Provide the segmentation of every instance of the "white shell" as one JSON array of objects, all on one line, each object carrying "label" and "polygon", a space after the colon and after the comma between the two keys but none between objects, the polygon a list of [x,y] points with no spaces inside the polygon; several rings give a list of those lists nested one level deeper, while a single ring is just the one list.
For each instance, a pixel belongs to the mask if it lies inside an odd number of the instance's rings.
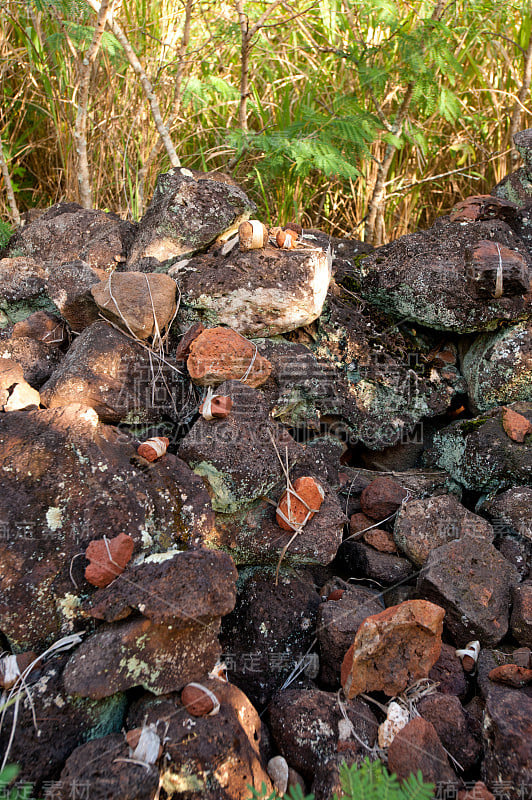
[{"label": "white shell", "polygon": [[384,749],[389,747],[394,739],[398,732],[404,728],[409,721],[409,714],[407,709],[397,703],[392,701],[389,705],[387,715],[387,719],[379,726],[378,733],[378,746]]},{"label": "white shell", "polygon": [[466,656],[468,656],[473,659],[473,660],[476,665],[480,651],[480,643],[477,639],[467,643],[466,648],[456,650],[456,655],[462,659]]},{"label": "white shell", "polygon": [[269,760],[267,767],[267,771],[278,794],[282,796],[287,791],[289,774],[289,770],[287,762],[283,756],[276,756]]}]

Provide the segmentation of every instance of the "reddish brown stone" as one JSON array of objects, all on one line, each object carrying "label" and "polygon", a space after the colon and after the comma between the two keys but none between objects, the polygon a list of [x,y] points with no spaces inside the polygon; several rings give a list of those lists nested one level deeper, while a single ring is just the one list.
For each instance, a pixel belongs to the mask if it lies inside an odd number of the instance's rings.
[{"label": "reddish brown stone", "polygon": [[285,492],[279,501],[276,520],[280,527],[288,531],[294,531],[302,525],[312,519],[315,512],[319,511],[324,498],[324,490],[313,477],[300,477],[293,484],[294,492]]},{"label": "reddish brown stone", "polygon": [[214,702],[211,696],[205,690],[198,685],[189,684],[182,689],[181,698],[181,703],[191,715],[198,717],[206,716],[212,712],[214,708]]},{"label": "reddish brown stone", "polygon": [[205,329],[201,322],[197,322],[190,326],[183,335],[176,349],[175,360],[179,362],[184,361],[187,359],[190,353],[190,347],[192,343]]},{"label": "reddish brown stone", "polygon": [[332,591],[331,591],[327,597],[327,601],[338,601],[343,596],[344,592],[344,590],[340,589],[336,589]]},{"label": "reddish brown stone", "polygon": [[532,670],[515,664],[503,664],[491,670],[488,675],[489,679],[495,682],[505,684],[517,688],[525,686],[532,683]]},{"label": "reddish brown stone", "polygon": [[350,530],[350,535],[361,533],[367,529],[372,528],[375,524],[375,520],[371,519],[360,511],[351,515],[349,524]]},{"label": "reddish brown stone", "polygon": [[396,512],[400,507],[402,502],[407,494],[406,490],[396,481],[387,477],[378,477],[371,482],[362,492],[360,500],[362,510],[366,515],[374,520],[383,520]]},{"label": "reddish brown stone", "polygon": [[522,647],[514,650],[512,656],[513,662],[519,666],[527,668],[532,668],[532,653],[529,647]]},{"label": "reddish brown stone", "polygon": [[392,696],[402,691],[414,681],[426,676],[440,656],[444,610],[438,606],[425,600],[409,600],[366,618],[358,630],[353,644],[346,655],[342,667],[342,685],[347,696],[351,698],[363,692],[378,690]]},{"label": "reddish brown stone", "polygon": [[192,342],[187,363],[190,376],[195,383],[206,386],[211,385],[218,385],[224,381],[232,379],[242,380],[249,369],[249,374],[244,382],[255,389],[267,380],[271,372],[272,366],[268,360],[259,355],[254,345],[244,337],[229,328],[215,327],[204,331]]},{"label": "reddish brown stone", "polygon": [[519,585],[515,586],[512,594],[513,606],[511,618],[511,630],[514,637],[522,646],[532,648],[532,581],[528,580]]},{"label": "reddish brown stone", "polygon": [[[210,414],[215,418],[226,418],[231,411],[233,404],[232,399],[228,396],[215,395],[211,400]],[[199,406],[199,413],[203,415],[205,405],[205,401]]]},{"label": "reddish brown stone", "polygon": [[463,790],[458,792],[458,800],[495,800],[494,795],[490,792],[482,781],[477,781],[470,791]]},{"label": "reddish brown stone", "polygon": [[465,697],[467,690],[467,684],[460,658],[456,655],[456,651],[454,647],[444,643],[442,646],[440,656],[438,660],[429,672],[429,678],[440,685],[438,688],[441,693],[455,695],[461,698]]},{"label": "reddish brown stone", "polygon": [[505,407],[502,416],[502,424],[505,432],[512,440],[522,444],[525,440],[525,436],[532,432],[532,425],[526,417],[516,412],[509,408]]},{"label": "reddish brown stone", "polygon": [[170,442],[167,437],[154,437],[142,443],[137,450],[138,455],[150,462],[153,462],[165,454]]},{"label": "reddish brown stone", "polygon": [[285,231],[282,230],[277,233],[276,238],[277,243],[280,248],[289,250],[294,248],[295,243],[298,237],[296,232],[290,229],[291,230]]},{"label": "reddish brown stone", "polygon": [[448,784],[457,782],[456,776],[450,766],[445,751],[433,725],[420,716],[410,721],[395,737],[388,750],[388,769],[402,780],[407,779],[411,774],[421,770],[425,782],[440,783]]},{"label": "reddish brown stone", "polygon": [[380,552],[389,553],[397,553],[397,548],[395,544],[393,534],[382,529],[376,528],[366,532],[363,536],[364,541],[369,545]]},{"label": "reddish brown stone", "polygon": [[122,533],[111,539],[93,540],[87,547],[85,555],[90,562],[85,571],[85,579],[95,586],[102,588],[108,585],[119,575],[123,572],[133,553],[134,547],[134,541],[129,535]]},{"label": "reddish brown stone", "polygon": [[61,319],[46,312],[41,310],[34,313],[25,319],[15,324],[12,333],[12,338],[18,338],[25,337],[44,342],[46,344],[53,345],[61,344],[66,338],[65,324]]}]

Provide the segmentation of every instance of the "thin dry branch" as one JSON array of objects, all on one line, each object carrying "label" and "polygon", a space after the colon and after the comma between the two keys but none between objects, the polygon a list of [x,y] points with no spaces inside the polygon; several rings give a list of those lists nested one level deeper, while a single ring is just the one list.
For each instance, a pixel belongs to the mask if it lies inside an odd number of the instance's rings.
[{"label": "thin dry branch", "polygon": [[92,68],[98,52],[109,14],[112,14],[112,6],[109,0],[102,0],[98,13],[97,22],[89,48],[82,61],[80,72],[79,91],[79,99],[74,134],[78,159],[78,177],[81,205],[85,208],[92,208],[93,202],[88,160],[86,131],[90,81]]},{"label": "thin dry branch", "polygon": [[[124,49],[125,54],[132,68],[139,79],[145,94],[150,104],[153,118],[157,129],[173,167],[180,167],[181,163],[173,145],[168,129],[162,118],[159,103],[151,82],[147,75],[129,41],[125,33],[117,21],[110,17],[107,20],[107,24]],[[98,14],[100,12],[101,4],[95,0],[85,0]]]}]

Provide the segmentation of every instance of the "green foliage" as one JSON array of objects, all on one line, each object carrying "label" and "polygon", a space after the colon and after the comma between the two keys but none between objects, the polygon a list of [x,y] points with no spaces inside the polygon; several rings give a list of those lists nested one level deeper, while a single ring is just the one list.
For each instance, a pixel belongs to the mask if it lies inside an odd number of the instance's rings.
[{"label": "green foliage", "polygon": [[[5,221],[0,219],[0,249],[6,246],[10,239],[13,233],[12,227]],[[1,780],[1,773],[0,778]]]},{"label": "green foliage", "polygon": [[[331,800],[431,800],[434,792],[434,784],[424,783],[420,770],[416,776],[412,775],[401,784],[395,775],[390,775],[386,769],[380,761],[371,761],[367,757],[360,766],[355,765],[349,766],[344,762],[340,767],[340,779],[342,790],[340,795],[335,794]],[[249,787],[251,792],[250,800],[275,800],[279,796],[274,792],[268,794],[264,783],[262,789],[258,791]],[[283,800],[313,800],[314,794],[304,796],[299,786],[291,789],[283,796]]]},{"label": "green foliage", "polygon": [[7,800],[33,800],[32,788],[32,784],[25,784],[21,786],[16,786],[10,789],[8,788],[16,778],[19,772],[19,767],[16,765],[7,765],[0,773],[0,786],[1,796]]}]

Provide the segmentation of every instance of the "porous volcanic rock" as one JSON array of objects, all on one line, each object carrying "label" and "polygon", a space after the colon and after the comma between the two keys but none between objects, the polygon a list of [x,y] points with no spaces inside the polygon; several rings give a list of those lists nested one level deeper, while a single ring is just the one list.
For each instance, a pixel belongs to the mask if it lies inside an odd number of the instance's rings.
[{"label": "porous volcanic rock", "polygon": [[17,721],[13,721],[14,705],[6,709],[0,736],[0,749],[5,753],[13,724],[15,724],[15,733],[10,753],[10,762],[17,763],[20,768],[19,779],[37,784],[36,789],[44,782],[56,778],[66,759],[75,748],[83,742],[118,731],[122,725],[126,708],[126,697],[122,694],[116,694],[101,701],[70,697],[63,687],[62,673],[68,654],[60,654],[51,658],[45,663],[35,667],[27,681],[37,722],[37,730],[34,725],[31,707],[23,690]]},{"label": "porous volcanic rock", "polygon": [[160,776],[162,789],[168,797],[181,795],[189,800],[219,800],[223,798],[248,799],[250,795],[249,785],[259,790],[263,782],[268,792],[272,789],[261,750],[263,729],[259,715],[246,696],[233,684],[204,676],[199,682],[215,694],[220,704],[220,711],[214,716],[193,717],[183,706],[179,695],[172,694],[159,698],[146,695],[133,704],[127,719],[128,728],[133,728],[143,724],[156,724],[166,740],[164,744],[164,756],[160,762]]},{"label": "porous volcanic rock", "polygon": [[109,269],[124,261],[127,248],[134,229],[134,224],[122,220],[115,214],[83,208],[77,203],[61,202],[52,206],[32,222],[19,229],[11,239],[4,251],[6,255],[22,254],[52,265],[62,264],[78,260],[86,261],[90,266],[102,269]]},{"label": "porous volcanic rock", "polygon": [[392,696],[402,691],[415,680],[426,676],[438,659],[441,651],[441,637],[445,613],[444,609],[425,600],[409,600],[366,618],[359,628],[352,645],[346,654],[342,665],[341,676],[342,685],[347,696],[352,698],[363,692],[378,690]]},{"label": "porous volcanic rock", "polygon": [[421,595],[445,608],[446,612],[445,624],[460,647],[477,638],[485,646],[494,645],[501,641],[508,629],[509,619],[510,591],[520,581],[516,570],[486,538],[467,535],[432,550],[418,581],[418,590]]},{"label": "porous volcanic rock", "polygon": [[468,534],[485,537],[488,541],[492,541],[494,533],[490,524],[483,518],[471,512],[458,502],[454,495],[443,495],[419,500],[411,500],[402,506],[395,520],[394,539],[399,548],[416,566],[422,567],[432,550],[448,542]]},{"label": "porous volcanic rock", "polygon": [[153,198],[146,212],[139,223],[129,252],[127,270],[149,272],[164,271],[180,257],[189,255],[206,248],[220,236],[238,228],[239,223],[250,216],[257,208],[239,187],[207,179],[197,180],[178,167],[158,176]]},{"label": "porous volcanic rock", "polygon": [[178,264],[172,273],[178,278],[181,294],[181,303],[178,318],[184,323],[199,321],[212,325],[227,325],[247,336],[274,336],[312,323],[321,313],[327,293],[331,271],[331,260],[320,247],[308,246],[289,251],[270,246],[263,249],[242,252],[236,247],[225,257],[215,252],[197,256],[178,271]]},{"label": "porous volcanic rock", "polygon": [[[351,736],[350,727],[343,718],[336,693],[325,692],[314,688],[308,689],[289,689],[277,693],[268,706],[268,719],[274,741],[283,756],[309,783],[318,775],[334,757],[342,744],[349,744],[352,752],[361,756],[367,752],[361,743]],[[375,716],[369,706],[363,700],[356,699],[345,702],[345,709],[347,716],[359,738],[369,749],[376,742],[378,724]]]},{"label": "porous volcanic rock", "polygon": [[90,291],[93,286],[98,284],[105,277],[106,272],[81,260],[59,264],[55,264],[50,268],[46,288],[48,295],[74,332],[80,332],[85,328],[97,321],[100,316],[100,312]]},{"label": "porous volcanic rock", "polygon": [[318,610],[317,631],[320,653],[320,679],[327,687],[338,688],[340,681],[340,671],[343,658],[351,645],[360,626],[367,617],[380,613],[382,609],[382,604],[376,592],[361,586],[346,585],[342,595],[339,599],[322,602]]},{"label": "porous volcanic rock", "polygon": [[58,366],[63,356],[62,351],[56,346],[47,344],[30,337],[11,337],[0,342],[0,360],[10,359],[18,363],[22,367],[25,380],[36,389],[40,388]]},{"label": "porous volcanic rock", "polygon": [[[216,513],[216,524],[206,542],[209,546],[222,549],[230,553],[238,565],[248,564],[277,565],[283,549],[291,539],[292,533],[283,530],[277,523],[275,508],[268,500],[258,500],[232,513]],[[325,498],[318,514],[308,521],[291,543],[283,558],[283,565],[329,564],[335,557],[342,543],[343,530],[346,519],[335,493],[329,485],[320,479],[320,484],[325,492]],[[278,499],[285,489],[286,481],[281,479],[268,493],[270,497]],[[297,465],[290,474],[292,479],[302,473],[308,476],[308,470]]]},{"label": "porous volcanic rock", "polygon": [[424,781],[452,787],[458,785],[458,780],[450,766],[444,748],[432,723],[420,716],[411,720],[395,737],[388,750],[388,768],[391,773],[395,773],[401,781],[407,779],[412,773],[416,774],[420,769]]},{"label": "porous volcanic rock", "polygon": [[220,625],[219,617],[186,620],[186,625],[177,622],[157,624],[148,619],[135,617],[122,622],[101,625],[95,632],[86,638],[67,663],[64,672],[65,688],[69,694],[100,699],[134,687],[141,686],[157,695],[180,690],[185,685],[213,669],[220,653],[220,648],[217,637]]},{"label": "porous volcanic rock", "polygon": [[498,531],[502,528],[507,529],[532,543],[532,486],[516,486],[482,503],[481,510],[485,511],[490,517],[492,526]]},{"label": "porous volcanic rock", "polygon": [[346,567],[350,574],[371,579],[380,583],[391,584],[401,583],[409,579],[414,572],[414,567],[409,560],[398,555],[378,551],[363,542],[352,539],[343,542],[338,553],[339,563]]},{"label": "porous volcanic rock", "polygon": [[41,262],[30,257],[19,255],[0,259],[0,327],[23,320],[36,311],[43,310],[52,312],[56,310],[46,292],[46,281],[49,273]]},{"label": "porous volcanic rock", "polygon": [[417,705],[417,709],[423,718],[433,725],[443,745],[462,767],[467,772],[474,767],[482,754],[482,745],[479,739],[472,734],[467,713],[463,708],[458,697],[448,694],[442,694],[438,692],[422,699]]},{"label": "porous volcanic rock", "polygon": [[[282,684],[311,646],[315,634],[316,620],[320,598],[310,581],[281,573],[277,586],[273,570],[259,570],[243,576],[235,610],[223,620],[221,639],[224,653],[223,658],[227,666],[230,680],[240,687],[255,704],[262,706]],[[313,666],[315,660],[309,658],[309,668]]]},{"label": "porous volcanic rock", "polygon": [[532,580],[524,582],[518,586],[514,586],[512,595],[513,603],[511,618],[510,623],[512,634],[521,646],[532,647]]},{"label": "porous volcanic rock", "polygon": [[77,747],[68,758],[58,780],[49,786],[50,795],[58,800],[71,800],[88,788],[91,800],[107,800],[111,797],[115,800],[154,800],[159,783],[158,770],[152,766],[148,768],[137,765],[133,770],[130,758],[130,750],[123,733],[115,733],[91,741]]},{"label": "porous volcanic rock", "polygon": [[156,334],[162,334],[166,326],[174,316],[176,309],[176,298],[177,288],[174,280],[166,274],[129,272],[125,273],[112,273],[102,281],[91,287],[91,294],[102,314],[127,332],[141,339],[145,339]]},{"label": "porous volcanic rock", "polygon": [[[531,435],[525,438],[525,444],[516,443],[508,437],[503,428],[502,421],[503,410],[500,408],[487,412],[485,416],[470,420],[458,421],[441,430],[434,435],[429,457],[464,487],[473,491],[492,492],[529,482],[532,477]],[[532,421],[532,403],[518,403],[512,404],[511,408]]]},{"label": "porous volcanic rock", "polygon": [[201,482],[181,460],[169,454],[143,471],[131,460],[135,455],[134,443],[118,430],[101,424],[92,408],[72,404],[63,408],[14,412],[4,415],[0,422],[0,517],[3,534],[0,544],[1,573],[0,586],[0,629],[17,649],[35,649],[57,638],[61,630],[68,632],[79,613],[78,586],[90,589],[83,579],[84,561],[78,557],[72,564],[72,579],[70,573],[72,558],[84,550],[92,539],[101,538],[103,531],[110,538],[125,531],[133,538],[136,550],[159,551],[181,544],[185,546],[200,542],[215,521],[208,497]]},{"label": "porous volcanic rock", "polygon": [[479,336],[468,349],[462,361],[462,371],[467,383],[467,390],[473,409],[476,413],[485,411],[496,406],[511,403],[515,401],[532,401],[532,321],[526,321],[514,326],[506,327],[499,331]]},{"label": "porous volcanic rock", "polygon": [[488,786],[496,786],[503,776],[505,783],[505,791],[509,800],[517,800],[523,796],[521,788],[532,772],[532,698],[520,690],[503,691],[489,695],[486,702],[483,731],[484,745],[486,754],[482,764],[481,777]]},{"label": "porous volcanic rock", "polygon": [[192,621],[228,614],[235,607],[237,572],[229,555],[202,548],[195,550],[149,556],[139,565],[131,566],[109,586],[93,594],[85,606],[92,617],[109,622],[120,620],[128,616],[136,610],[156,624],[173,623],[186,626]]},{"label": "porous volcanic rock", "polygon": [[41,389],[42,404],[50,408],[55,408],[76,402],[81,402],[93,408],[103,421],[111,423],[125,422],[129,423],[158,422],[163,417],[177,418],[189,401],[185,377],[166,363],[158,363],[156,356],[150,354],[140,345],[104,321],[99,321],[84,330],[76,339],[60,364]]},{"label": "porous volcanic rock", "polygon": [[473,221],[469,223],[452,222],[446,217],[438,219],[429,230],[404,236],[372,252],[361,263],[360,294],[372,304],[399,317],[415,321],[430,328],[461,333],[492,330],[502,321],[518,321],[530,312],[532,297],[523,293],[516,294],[511,284],[504,289],[504,280],[513,270],[513,261],[503,265],[503,281],[502,296],[496,297],[496,270],[491,277],[491,296],[486,296],[485,285],[478,278],[478,269],[471,262],[471,252],[478,251],[479,242],[489,240],[520,255],[530,269],[530,256],[523,242],[506,222],[499,220]]},{"label": "porous volcanic rock", "polygon": [[303,450],[292,438],[289,433],[270,418],[262,397],[258,391],[236,381],[227,381],[219,386],[218,393],[231,398],[234,404],[228,418],[208,421],[200,417],[179,445],[179,456],[199,475],[204,477],[212,495],[213,510],[227,514],[236,511],[269,492],[282,477],[282,467],[275,449],[284,461],[286,450],[290,467]]},{"label": "porous volcanic rock", "polygon": [[467,690],[467,684],[464,671],[461,660],[456,654],[456,648],[443,642],[442,646],[440,656],[429,672],[429,678],[434,682],[439,684],[438,691],[443,694],[456,695],[461,699],[465,698]]}]

